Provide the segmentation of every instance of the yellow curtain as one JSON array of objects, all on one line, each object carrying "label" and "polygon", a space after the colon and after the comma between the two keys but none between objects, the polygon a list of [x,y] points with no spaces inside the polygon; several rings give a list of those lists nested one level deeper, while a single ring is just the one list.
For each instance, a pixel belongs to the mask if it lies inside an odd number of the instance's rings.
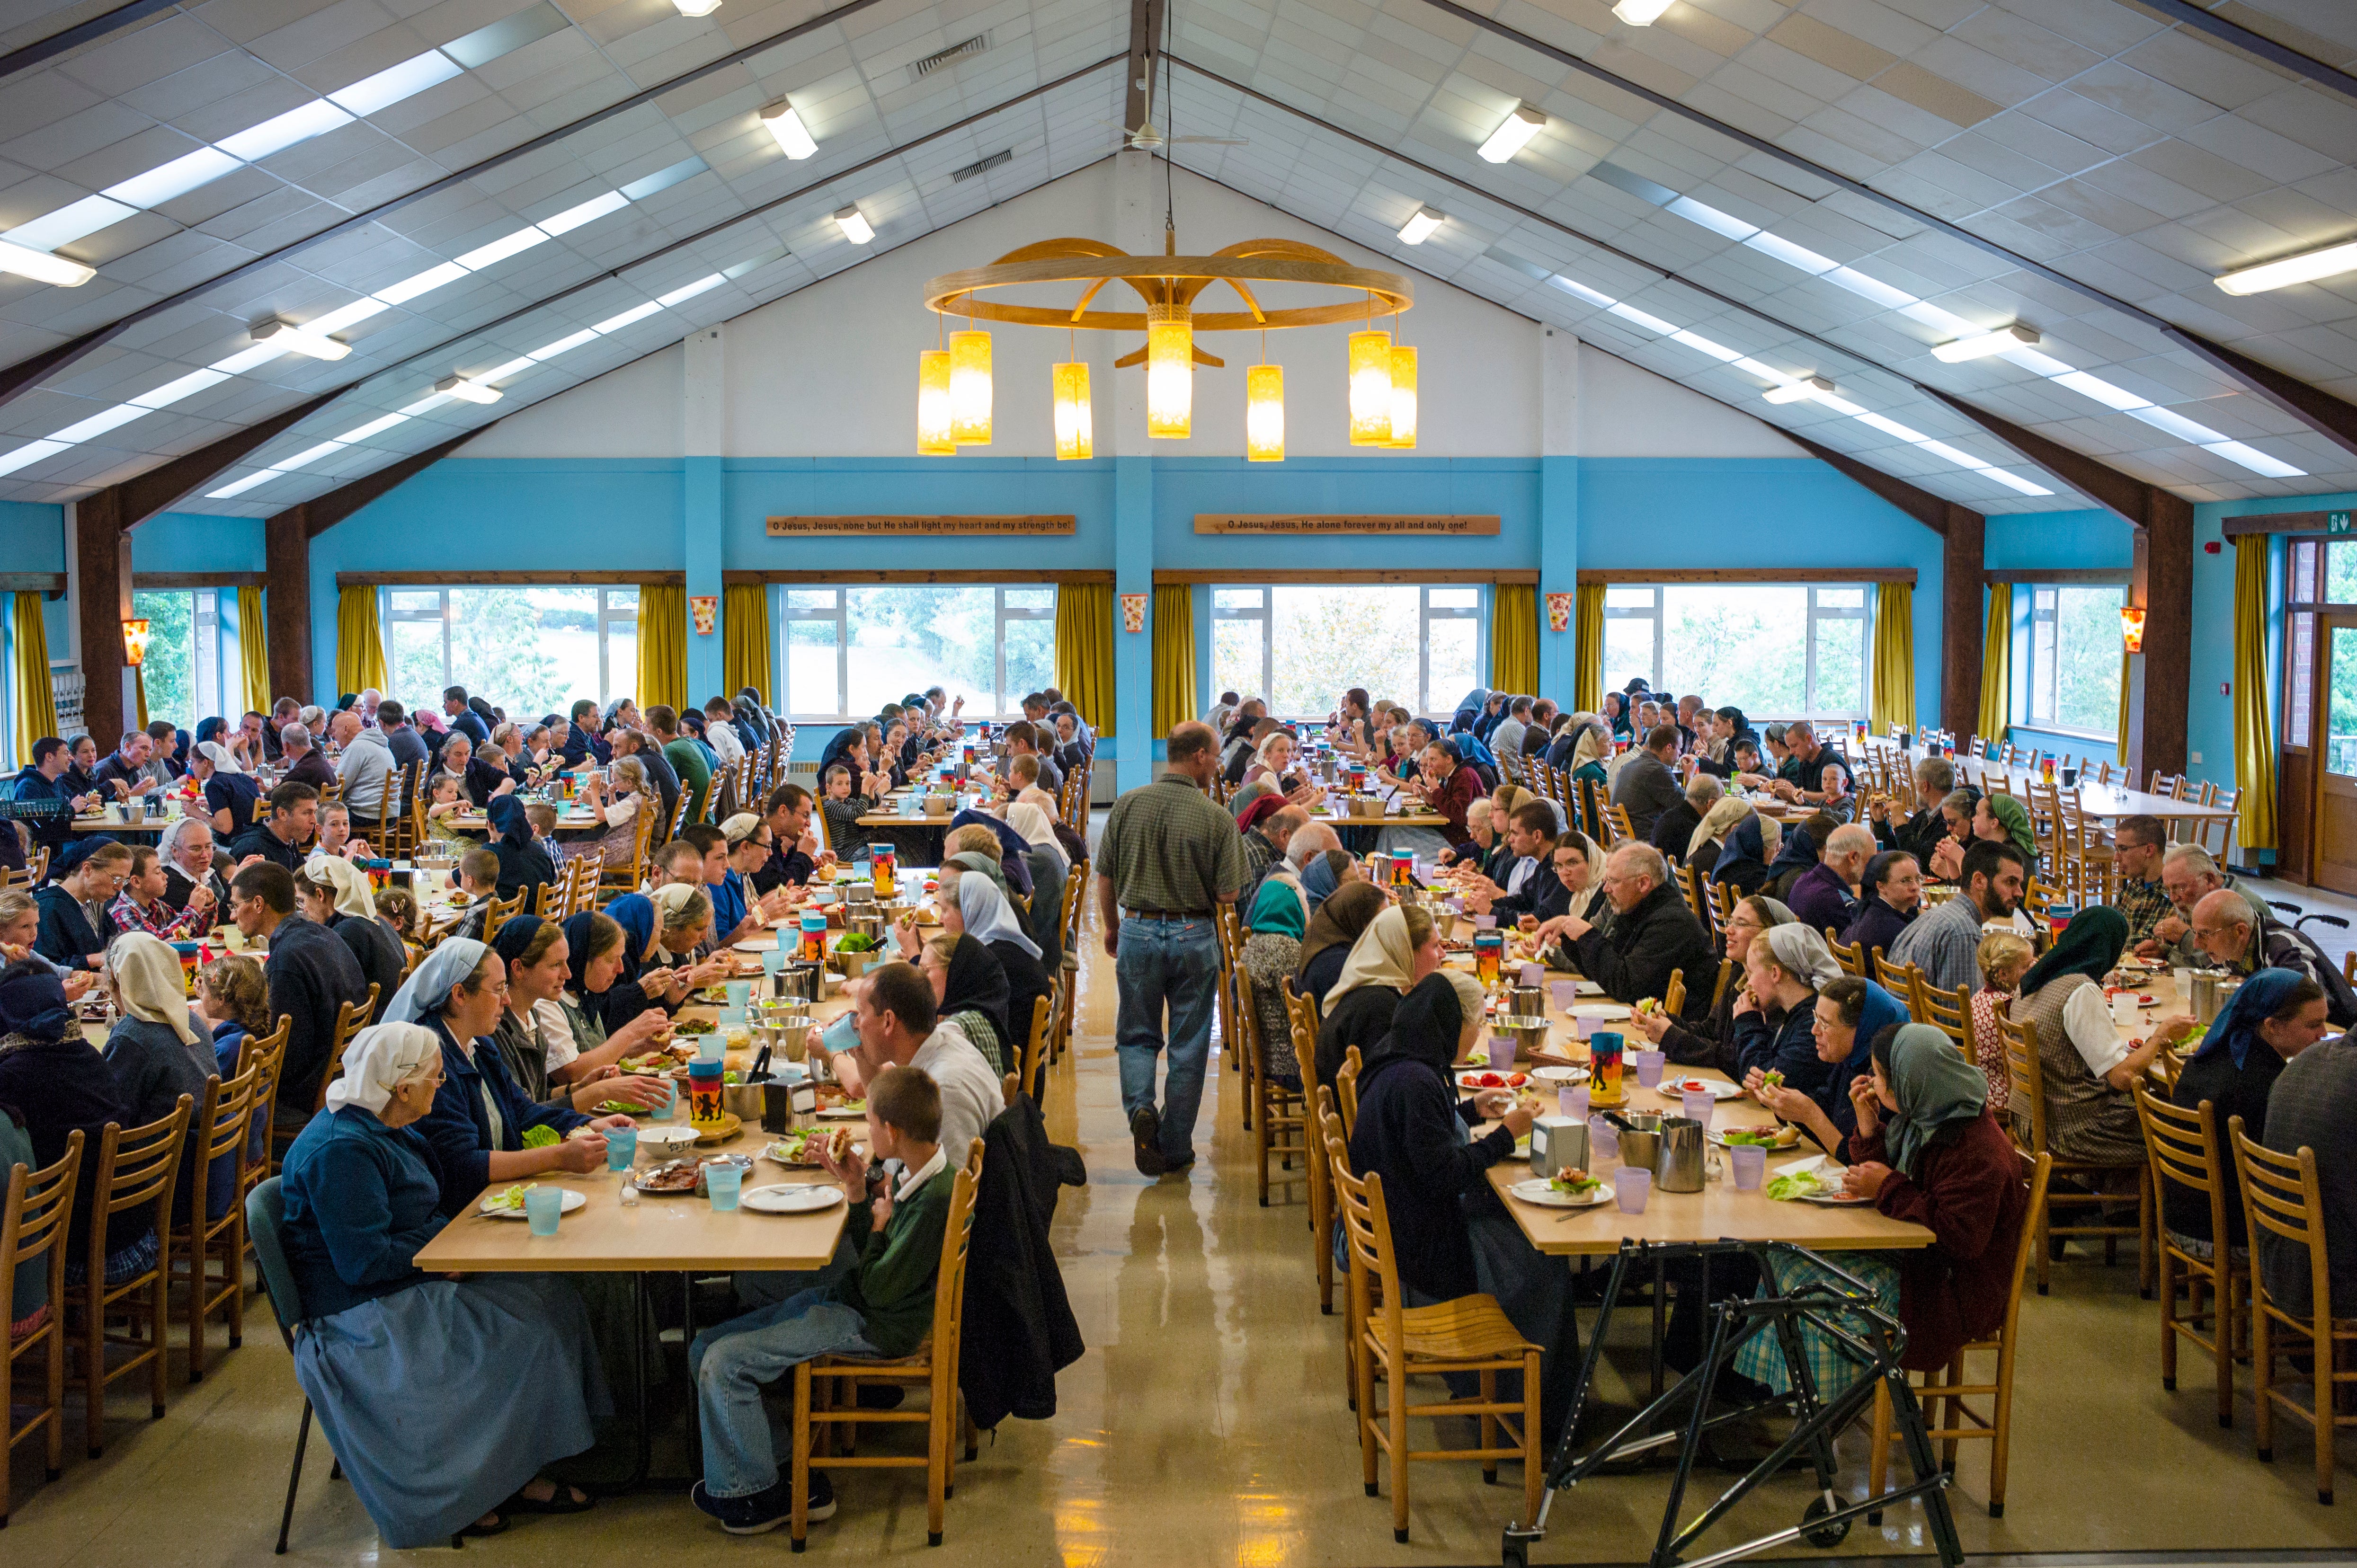
[{"label": "yellow curtain", "polygon": [[1054,639],[1055,682],[1093,732],[1101,736],[1115,735],[1114,611],[1114,586],[1110,582],[1061,585],[1057,591]]},{"label": "yellow curtain", "polygon": [[[377,588],[372,585],[354,585],[339,589],[338,617],[337,691],[357,693],[371,687],[385,693],[390,685],[379,619]],[[270,707],[265,647],[263,637],[246,638],[246,618],[250,612],[257,628],[262,625],[258,594],[250,611],[242,588],[240,596],[241,644],[244,656],[248,706],[267,713]]]},{"label": "yellow curtain", "polygon": [[1532,584],[1499,584],[1493,588],[1491,605],[1491,689],[1517,695],[1536,694],[1538,682],[1537,588]]},{"label": "yellow curtain", "polygon": [[1985,635],[1980,704],[1976,733],[1980,739],[2002,745],[2009,729],[2010,703],[2010,659],[2013,585],[2006,583],[1992,584]]},{"label": "yellow curtain", "polygon": [[149,720],[144,681],[144,666],[135,668],[135,722],[132,727],[145,731]]},{"label": "yellow curtain", "polygon": [[2236,785],[2240,794],[2238,839],[2243,850],[2274,850],[2278,844],[2275,732],[2269,721],[2266,657],[2266,624],[2267,610],[2267,535],[2244,535],[2235,539],[2236,577],[2234,609],[2234,740]]},{"label": "yellow curtain", "polygon": [[1607,589],[1602,583],[1578,585],[1575,602],[1575,679],[1574,711],[1598,714],[1601,709],[1605,603]]},{"label": "yellow curtain", "polygon": [[1198,718],[1192,587],[1183,585],[1155,587],[1152,603],[1152,631],[1153,735],[1166,738],[1178,725]]},{"label": "yellow curtain", "polygon": [[32,742],[59,734],[51,682],[41,595],[37,592],[14,593],[13,633],[15,660],[11,678],[15,688],[17,757],[20,763],[30,761]]},{"label": "yellow curtain", "polygon": [[1892,725],[1911,732],[1916,725],[1914,641],[1911,601],[1912,585],[1901,582],[1886,582],[1878,585],[1872,663],[1871,727],[1876,734],[1888,734]]},{"label": "yellow curtain", "polygon": [[724,589],[724,682],[729,698],[748,685],[756,689],[765,704],[770,704],[774,671],[768,586],[761,584],[730,585]]},{"label": "yellow curtain", "polygon": [[[236,599],[245,708],[268,714],[274,704],[269,672],[266,625],[262,588],[256,586],[240,586]],[[347,642],[343,628],[344,608],[353,593],[365,597],[368,619],[367,648],[374,650],[375,679],[350,685],[339,684],[339,691],[357,693],[372,686],[382,692],[387,683],[377,618],[377,590],[373,586],[343,590],[339,597],[339,675],[342,675],[343,651]],[[368,661],[364,650],[360,661]]]},{"label": "yellow curtain", "polygon": [[641,709],[660,703],[681,712],[688,703],[685,662],[687,628],[685,587],[681,585],[644,585],[640,591],[638,628],[639,674],[637,699]]}]

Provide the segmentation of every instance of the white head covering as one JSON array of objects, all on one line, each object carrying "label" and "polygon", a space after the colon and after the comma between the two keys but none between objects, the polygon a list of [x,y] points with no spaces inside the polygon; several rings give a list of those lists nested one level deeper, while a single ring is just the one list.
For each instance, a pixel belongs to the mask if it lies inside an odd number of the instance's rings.
[{"label": "white head covering", "polygon": [[985,945],[1003,940],[1012,942],[1037,961],[1042,951],[1021,929],[1006,897],[985,875],[962,875],[955,885],[958,907],[967,934]]},{"label": "white head covering", "polygon": [[191,826],[202,826],[210,832],[210,824],[195,814],[188,814],[173,820],[165,830],[158,842],[158,855],[167,867],[180,868],[186,875],[185,868],[179,867],[178,854],[181,839]]},{"label": "white head covering", "polygon": [[732,815],[720,823],[720,829],[728,843],[733,846],[740,843],[758,828],[762,819],[753,812],[739,812]]},{"label": "white head covering", "polygon": [[414,1023],[387,1022],[361,1029],[350,1043],[344,1058],[343,1075],[327,1087],[325,1100],[329,1112],[353,1105],[375,1113],[383,1111],[395,1087],[414,1075],[418,1068],[439,1050],[439,1038],[432,1030]]},{"label": "white head covering", "polygon": [[206,741],[197,745],[196,751],[211,763],[218,771],[232,774],[242,774],[245,771],[227,746],[217,741]]},{"label": "white head covering", "polygon": [[345,858],[324,851],[316,851],[304,865],[303,873],[307,880],[331,885],[335,892],[334,908],[339,915],[372,919],[377,916],[369,876]]},{"label": "white head covering", "polygon": [[444,940],[424,959],[382,1012],[383,1023],[414,1024],[428,1013],[438,1008],[457,983],[473,975],[490,950],[484,943],[471,939],[451,938]]},{"label": "white head covering", "polygon": [[1006,808],[1006,822],[1031,845],[1046,849],[1053,854],[1059,865],[1069,870],[1069,860],[1055,834],[1052,822],[1039,808],[1019,799]]},{"label": "white head covering", "polygon": [[1773,926],[1762,938],[1780,968],[1804,980],[1813,990],[1820,990],[1843,972],[1820,934],[1796,920],[1792,924]]},{"label": "white head covering", "polygon": [[200,1037],[192,1025],[178,956],[164,940],[141,931],[118,936],[106,956],[117,993],[129,1016],[171,1027],[184,1046],[194,1046]]},{"label": "white head covering", "polygon": [[1394,904],[1381,910],[1353,942],[1335,985],[1326,993],[1321,1006],[1329,1011],[1351,991],[1371,984],[1385,984],[1404,993],[1413,985],[1414,948],[1403,909]]},{"label": "white head covering", "polygon": [[1037,807],[1052,823],[1060,820],[1060,810],[1053,795],[1036,784],[1027,787],[1017,794],[1017,801]]}]

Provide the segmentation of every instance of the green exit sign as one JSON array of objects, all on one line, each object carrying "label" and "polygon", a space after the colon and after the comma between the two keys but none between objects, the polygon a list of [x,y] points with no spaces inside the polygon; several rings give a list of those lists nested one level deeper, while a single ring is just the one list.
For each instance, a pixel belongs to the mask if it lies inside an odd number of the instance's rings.
[{"label": "green exit sign", "polygon": [[2352,512],[2345,510],[2328,512],[2327,517],[2327,531],[2330,533],[2345,533],[2350,532]]}]

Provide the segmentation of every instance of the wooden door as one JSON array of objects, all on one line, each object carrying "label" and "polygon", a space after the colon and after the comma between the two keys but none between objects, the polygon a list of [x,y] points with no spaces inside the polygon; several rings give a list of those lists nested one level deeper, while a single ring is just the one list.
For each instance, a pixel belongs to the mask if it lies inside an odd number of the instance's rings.
[{"label": "wooden door", "polygon": [[2357,614],[2339,612],[2318,617],[2312,759],[2317,776],[2309,843],[2314,884],[2342,893],[2357,894]]}]

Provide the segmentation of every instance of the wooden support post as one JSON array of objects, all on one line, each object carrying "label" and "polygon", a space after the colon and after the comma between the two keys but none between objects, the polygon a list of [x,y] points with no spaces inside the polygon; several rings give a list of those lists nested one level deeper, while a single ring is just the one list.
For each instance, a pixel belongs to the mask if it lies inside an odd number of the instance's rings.
[{"label": "wooden support post", "polygon": [[1961,736],[1977,731],[1981,706],[1986,622],[1983,596],[1986,521],[1981,513],[1950,503],[1943,554],[1941,684],[1941,727]]}]

